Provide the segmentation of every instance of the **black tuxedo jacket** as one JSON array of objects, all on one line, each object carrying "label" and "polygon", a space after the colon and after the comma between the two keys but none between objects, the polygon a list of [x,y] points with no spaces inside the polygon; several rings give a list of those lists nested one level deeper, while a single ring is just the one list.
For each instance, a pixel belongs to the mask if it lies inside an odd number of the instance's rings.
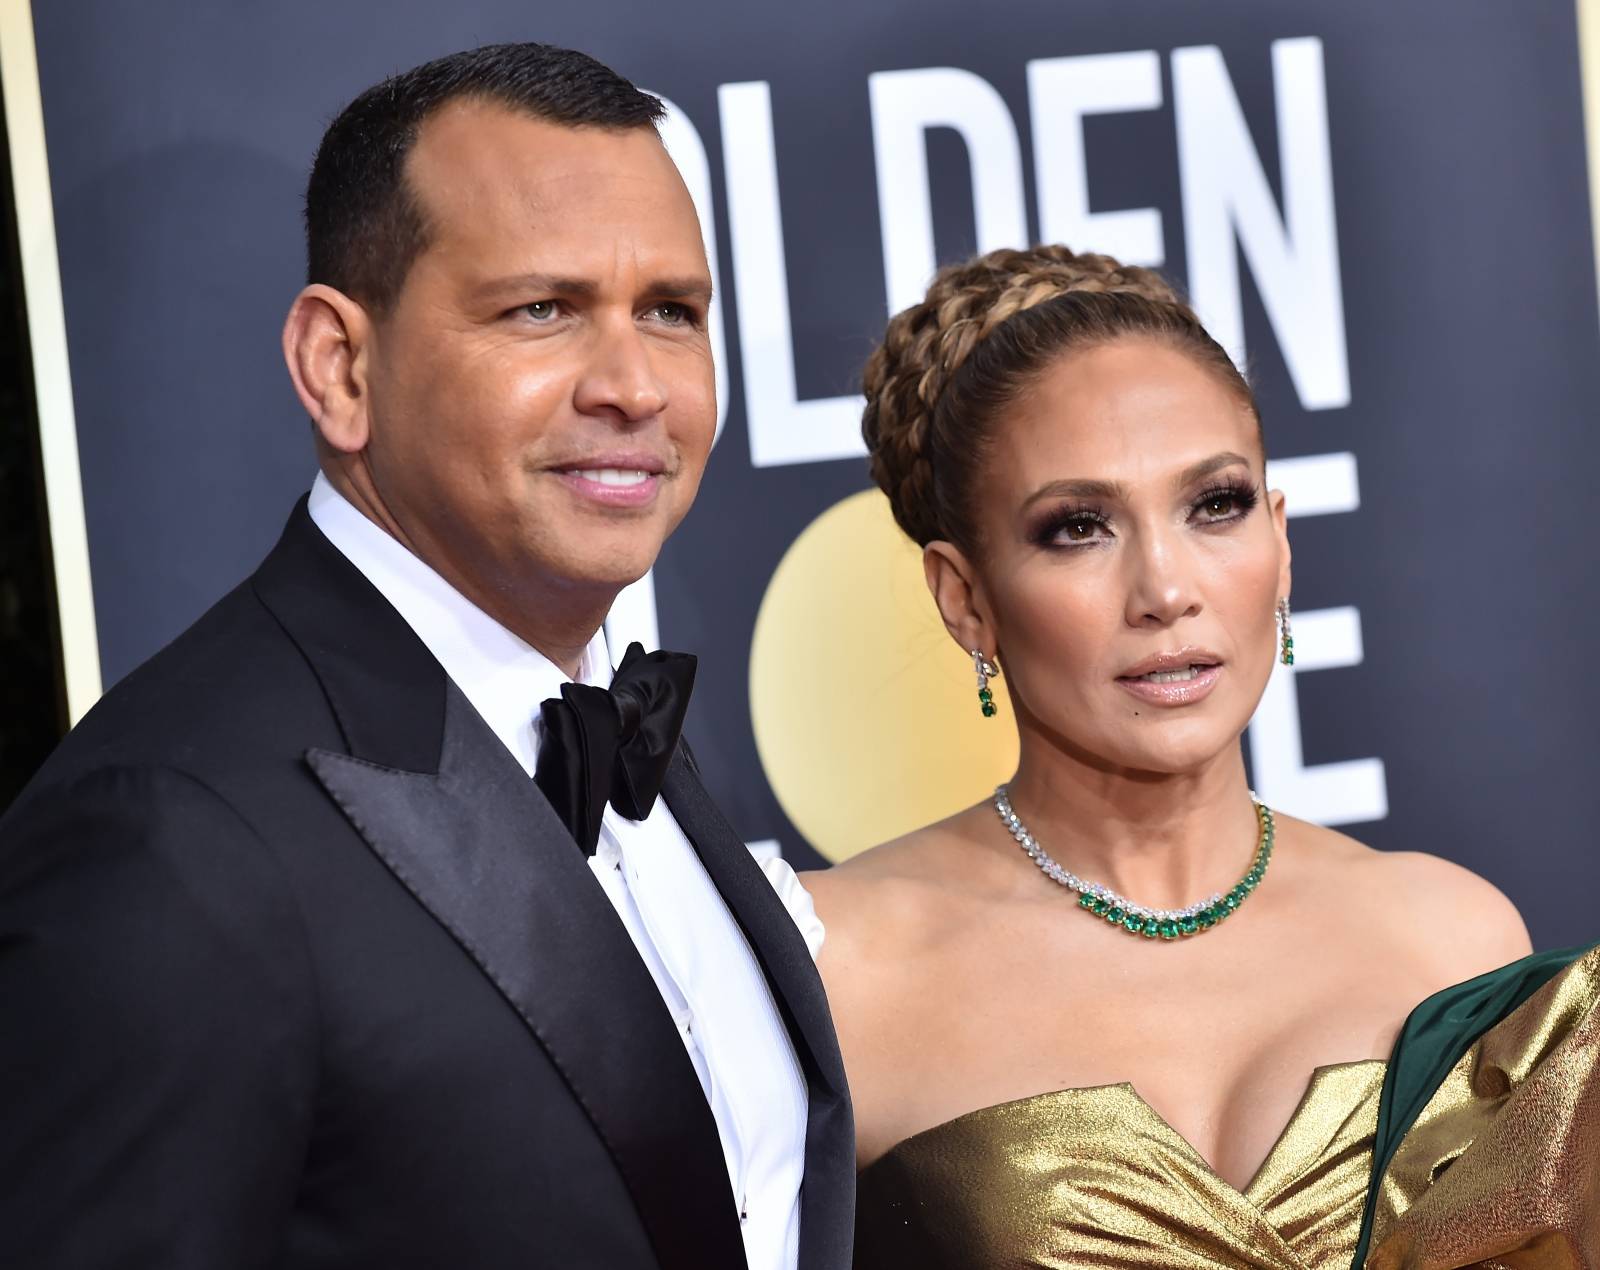
[{"label": "black tuxedo jacket", "polygon": [[[264,565],[169,647],[115,688],[67,738],[0,824],[0,1265],[30,1270],[310,1268],[729,1270],[745,1266],[737,1212],[712,1115],[674,1025],[628,935],[551,807],[394,610],[312,524],[302,503]],[[663,795],[756,953],[786,1022],[810,1089],[799,1259],[801,1270],[845,1270],[849,1262],[854,1180],[851,1112],[824,994],[798,930],[679,750]]]}]

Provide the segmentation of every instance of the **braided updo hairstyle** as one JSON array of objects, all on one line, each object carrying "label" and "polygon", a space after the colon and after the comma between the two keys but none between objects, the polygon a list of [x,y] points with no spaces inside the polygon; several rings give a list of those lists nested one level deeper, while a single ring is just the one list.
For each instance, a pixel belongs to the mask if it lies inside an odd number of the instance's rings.
[{"label": "braided updo hairstyle", "polygon": [[866,403],[862,426],[874,480],[889,498],[896,521],[918,545],[944,539],[970,553],[977,547],[970,495],[994,419],[1058,356],[1132,335],[1157,340],[1189,354],[1239,396],[1260,425],[1250,385],[1184,301],[1158,273],[1096,254],[1079,254],[1051,244],[1026,250],[1002,249],[939,270],[923,300],[893,317],[864,371]]}]

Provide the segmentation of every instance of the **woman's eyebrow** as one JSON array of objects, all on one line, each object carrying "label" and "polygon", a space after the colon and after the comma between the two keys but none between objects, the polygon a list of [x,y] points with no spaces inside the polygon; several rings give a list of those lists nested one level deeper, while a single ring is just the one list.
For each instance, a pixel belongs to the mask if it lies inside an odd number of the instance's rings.
[{"label": "woman's eyebrow", "polygon": [[[1074,497],[1082,499],[1125,500],[1128,495],[1128,487],[1120,482],[1091,479],[1068,478],[1048,482],[1037,489],[1023,501],[1023,509],[1042,499],[1057,497]],[[1249,466],[1250,460],[1236,452],[1225,451],[1199,461],[1184,469],[1174,480],[1175,485],[1181,487],[1191,484],[1230,466],[1239,465]]]},{"label": "woman's eyebrow", "polygon": [[1025,508],[1040,500],[1055,497],[1069,496],[1084,499],[1097,499],[1110,500],[1126,498],[1127,487],[1119,482],[1088,479],[1063,479],[1049,482],[1041,486],[1026,498],[1021,506]]},{"label": "woman's eyebrow", "polygon": [[1249,466],[1250,462],[1246,457],[1234,452],[1229,451],[1220,453],[1191,465],[1176,478],[1175,485],[1182,487],[1191,484],[1230,466],[1239,465]]}]

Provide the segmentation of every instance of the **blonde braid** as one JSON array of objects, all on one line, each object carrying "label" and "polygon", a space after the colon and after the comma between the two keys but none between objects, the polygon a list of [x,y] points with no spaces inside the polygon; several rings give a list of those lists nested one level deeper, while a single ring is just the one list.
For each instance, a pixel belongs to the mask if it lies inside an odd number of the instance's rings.
[{"label": "blonde braid", "polygon": [[1124,265],[1105,255],[1075,253],[1064,246],[1048,245],[1025,250],[1002,249],[938,271],[924,299],[891,318],[882,343],[870,357],[862,379],[867,402],[862,424],[875,482],[888,494],[900,524],[919,544],[948,535],[938,516],[929,438],[936,406],[949,383],[974,350],[996,327],[1019,313],[1066,294],[1076,292],[1131,294],[1194,317],[1170,285],[1151,269]]}]

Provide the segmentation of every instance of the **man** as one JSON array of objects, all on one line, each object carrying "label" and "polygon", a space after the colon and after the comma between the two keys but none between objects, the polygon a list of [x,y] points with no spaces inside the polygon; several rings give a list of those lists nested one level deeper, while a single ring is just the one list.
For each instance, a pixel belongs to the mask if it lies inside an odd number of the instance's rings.
[{"label": "man", "polygon": [[321,475],[260,570],[90,712],[0,824],[0,1264],[22,1268],[463,1267],[841,1268],[849,1263],[853,1170],[849,1103],[823,995],[798,930],[702,786],[676,731],[694,674],[690,658],[632,652],[615,675],[600,630],[615,593],[645,572],[692,502],[714,434],[713,373],[705,327],[710,278],[692,202],[653,128],[661,105],[583,54],[519,44],[460,53],[395,77],[358,98],[327,130],[307,190],[310,283],[294,302],[283,338],[291,378],[314,423]]}]

